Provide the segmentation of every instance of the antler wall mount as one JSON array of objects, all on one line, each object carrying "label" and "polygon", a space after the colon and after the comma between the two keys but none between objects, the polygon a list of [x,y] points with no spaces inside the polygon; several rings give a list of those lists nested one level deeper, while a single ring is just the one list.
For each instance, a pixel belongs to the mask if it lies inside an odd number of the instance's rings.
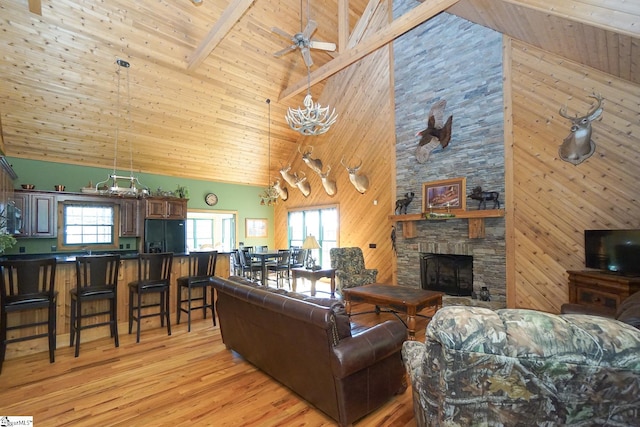
[{"label": "antler wall mount", "polygon": [[558,153],[561,160],[577,165],[581,163],[593,155],[596,147],[595,143],[591,138],[592,131],[591,122],[599,118],[603,111],[602,106],[603,97],[599,94],[594,93],[589,96],[597,100],[597,105],[583,116],[577,116],[573,117],[568,115],[566,106],[560,108],[559,114],[572,122],[570,133],[564,140],[559,148]]}]

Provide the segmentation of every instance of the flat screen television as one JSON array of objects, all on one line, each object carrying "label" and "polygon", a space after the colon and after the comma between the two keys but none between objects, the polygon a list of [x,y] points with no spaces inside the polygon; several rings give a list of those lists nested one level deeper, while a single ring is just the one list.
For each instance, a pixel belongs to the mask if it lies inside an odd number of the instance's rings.
[{"label": "flat screen television", "polygon": [[640,276],[640,229],[623,229],[615,230],[585,230],[585,264],[586,268],[591,268],[627,276]]}]

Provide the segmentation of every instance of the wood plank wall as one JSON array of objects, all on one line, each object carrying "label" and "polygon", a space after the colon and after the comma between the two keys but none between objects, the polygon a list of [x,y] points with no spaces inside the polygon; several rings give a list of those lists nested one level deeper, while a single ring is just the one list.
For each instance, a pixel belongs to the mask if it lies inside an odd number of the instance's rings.
[{"label": "wood plank wall", "polygon": [[[290,159],[292,165],[291,172],[304,171],[311,185],[311,195],[305,199],[297,188],[289,188],[289,201],[278,203],[275,212],[276,247],[287,247],[287,213],[291,210],[324,206],[338,206],[340,222],[339,246],[360,246],[364,252],[366,267],[379,269],[378,281],[392,282],[392,253],[390,236],[391,224],[387,218],[393,211],[394,195],[392,191],[394,180],[389,178],[395,173],[394,142],[393,91],[390,72],[391,68],[390,46],[386,46],[329,79],[322,95],[319,100],[323,106],[328,104],[335,108],[339,115],[337,121],[326,134],[314,137],[300,137],[299,144],[315,146],[312,157],[319,157],[326,168],[331,167],[330,178],[337,180],[337,194],[330,198],[323,190],[320,178],[303,163],[299,153],[293,152]],[[343,156],[346,163],[353,165],[362,160],[361,173],[368,176],[371,188],[364,194],[359,194],[350,183],[346,170],[340,163]],[[390,20],[390,1],[382,1],[378,7],[370,25],[368,31],[374,31]],[[375,243],[376,249],[369,248],[370,243]],[[318,95],[312,90],[315,100]]]},{"label": "wood plank wall", "polygon": [[[508,293],[511,306],[558,312],[562,303],[568,300],[567,270],[584,268],[583,233],[585,229],[614,228],[640,228],[640,189],[638,183],[640,165],[640,86],[563,58],[516,40],[507,40],[508,52],[511,62],[507,64],[506,81],[511,98],[506,100],[507,111],[512,108],[513,135],[506,132],[505,149],[508,161],[507,177],[509,196],[507,201],[508,257]],[[558,148],[569,132],[571,123],[557,113],[565,104],[569,115],[584,115],[596,101],[588,96],[594,92],[604,96],[602,119],[593,122],[593,140],[597,146],[595,154],[577,167],[558,158]]]}]

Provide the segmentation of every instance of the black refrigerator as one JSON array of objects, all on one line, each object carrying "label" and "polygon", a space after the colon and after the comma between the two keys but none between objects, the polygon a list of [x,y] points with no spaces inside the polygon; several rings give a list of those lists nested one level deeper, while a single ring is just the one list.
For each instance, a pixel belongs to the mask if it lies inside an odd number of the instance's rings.
[{"label": "black refrigerator", "polygon": [[186,225],[185,220],[161,219],[146,219],[144,228],[145,252],[151,253],[166,252],[172,252],[177,254],[186,252]]}]

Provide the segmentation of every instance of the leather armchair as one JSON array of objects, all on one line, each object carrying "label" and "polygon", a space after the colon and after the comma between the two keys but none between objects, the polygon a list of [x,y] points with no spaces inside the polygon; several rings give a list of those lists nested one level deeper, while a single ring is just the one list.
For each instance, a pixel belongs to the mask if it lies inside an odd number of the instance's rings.
[{"label": "leather armchair", "polygon": [[330,248],[330,254],[331,268],[337,269],[335,273],[337,290],[339,291],[344,288],[350,288],[375,283],[376,281],[378,270],[365,268],[363,253],[360,247],[347,247],[343,248]]},{"label": "leather armchair", "polygon": [[572,303],[566,303],[561,306],[561,314],[581,314],[596,315],[615,319],[640,329],[640,292],[636,292],[621,302],[616,312],[612,314],[611,312],[598,307]]}]

